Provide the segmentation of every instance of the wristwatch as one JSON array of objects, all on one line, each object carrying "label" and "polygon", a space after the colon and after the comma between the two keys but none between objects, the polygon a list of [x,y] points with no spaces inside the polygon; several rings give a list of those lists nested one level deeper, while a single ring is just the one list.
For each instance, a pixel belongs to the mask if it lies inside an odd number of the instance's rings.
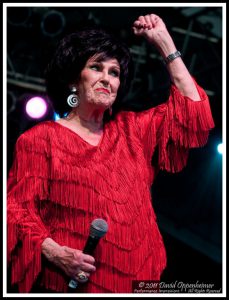
[{"label": "wristwatch", "polygon": [[181,56],[181,55],[180,51],[177,51],[167,56],[164,60],[166,64],[167,64],[172,61],[176,58]]}]

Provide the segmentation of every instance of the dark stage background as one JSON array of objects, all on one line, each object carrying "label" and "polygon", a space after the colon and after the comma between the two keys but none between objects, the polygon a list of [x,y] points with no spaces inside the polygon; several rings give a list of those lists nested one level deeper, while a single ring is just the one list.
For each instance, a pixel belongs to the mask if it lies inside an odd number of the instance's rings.
[{"label": "dark stage background", "polygon": [[84,24],[94,24],[106,26],[111,29],[128,44],[133,55],[135,66],[135,77],[132,83],[130,92],[126,100],[126,105],[138,110],[164,102],[168,94],[169,80],[165,67],[157,51],[142,39],[134,36],[131,31],[131,25],[138,16],[150,13],[154,13],[163,18],[188,68],[199,84],[204,87],[209,97],[216,127],[211,131],[208,144],[204,148],[191,150],[187,167],[181,172],[177,174],[170,174],[163,172],[159,174],[152,189],[153,203],[158,218],[158,222],[165,242],[168,258],[168,266],[161,279],[169,283],[178,280],[185,282],[196,282],[215,283],[215,289],[222,287],[222,157],[217,152],[217,146],[222,140],[222,7],[174,7],[169,7],[7,7],[7,173],[12,163],[13,150],[17,137],[27,129],[39,122],[53,117],[53,111],[50,104],[48,114],[42,119],[34,122],[26,116],[24,112],[25,101],[31,96],[40,95],[46,97],[43,75],[44,69],[54,50],[56,44],[65,34],[70,33]]}]

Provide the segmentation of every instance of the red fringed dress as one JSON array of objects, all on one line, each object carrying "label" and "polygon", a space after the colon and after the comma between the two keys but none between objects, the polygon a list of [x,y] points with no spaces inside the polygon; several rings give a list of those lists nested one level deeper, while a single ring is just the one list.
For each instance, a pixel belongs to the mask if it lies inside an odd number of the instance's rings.
[{"label": "red fringed dress", "polygon": [[105,125],[103,138],[98,146],[90,145],[71,130],[53,121],[45,121],[28,130],[20,136],[16,144],[14,163],[9,173],[8,186],[8,217],[7,224],[8,260],[12,265],[11,283],[17,283],[20,292],[29,292],[39,274],[42,286],[55,291],[66,292],[69,280],[62,272],[46,260],[41,253],[41,244],[46,237],[50,237],[61,245],[66,245],[73,248],[83,249],[89,233],[90,223],[96,218],[103,218],[109,225],[108,233],[100,241],[94,253],[97,270],[92,274],[88,283],[84,284],[83,291],[90,293],[132,293],[132,280],[159,280],[161,274],[166,265],[166,255],[162,238],[159,232],[151,200],[151,186],[154,180],[156,169],[151,162],[154,151],[158,147],[158,168],[177,173],[186,165],[189,148],[206,145],[209,131],[214,125],[207,96],[203,90],[197,85],[198,90],[202,100],[197,102],[181,95],[177,88],[173,85],[167,102],[143,112],[120,112],[115,119]]}]

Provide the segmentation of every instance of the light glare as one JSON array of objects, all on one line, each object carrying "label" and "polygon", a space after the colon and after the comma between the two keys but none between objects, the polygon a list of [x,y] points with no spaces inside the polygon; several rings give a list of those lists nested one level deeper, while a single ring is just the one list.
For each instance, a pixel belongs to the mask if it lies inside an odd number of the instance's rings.
[{"label": "light glare", "polygon": [[223,145],[221,142],[217,147],[218,152],[221,154],[223,154]]},{"label": "light glare", "polygon": [[53,119],[56,121],[60,119],[60,115],[58,113],[54,112]]},{"label": "light glare", "polygon": [[46,102],[43,98],[39,97],[33,97],[27,102],[26,107],[26,113],[32,118],[37,119],[42,118],[45,114],[47,110],[47,106]]}]

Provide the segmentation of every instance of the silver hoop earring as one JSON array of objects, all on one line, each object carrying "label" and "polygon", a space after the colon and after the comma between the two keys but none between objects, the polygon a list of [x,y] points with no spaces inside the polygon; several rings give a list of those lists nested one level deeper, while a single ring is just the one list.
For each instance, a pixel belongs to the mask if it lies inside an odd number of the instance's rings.
[{"label": "silver hoop earring", "polygon": [[80,101],[78,96],[76,95],[76,91],[77,91],[76,87],[72,87],[71,90],[72,94],[69,95],[67,99],[67,102],[69,106],[74,108],[79,106]]}]

